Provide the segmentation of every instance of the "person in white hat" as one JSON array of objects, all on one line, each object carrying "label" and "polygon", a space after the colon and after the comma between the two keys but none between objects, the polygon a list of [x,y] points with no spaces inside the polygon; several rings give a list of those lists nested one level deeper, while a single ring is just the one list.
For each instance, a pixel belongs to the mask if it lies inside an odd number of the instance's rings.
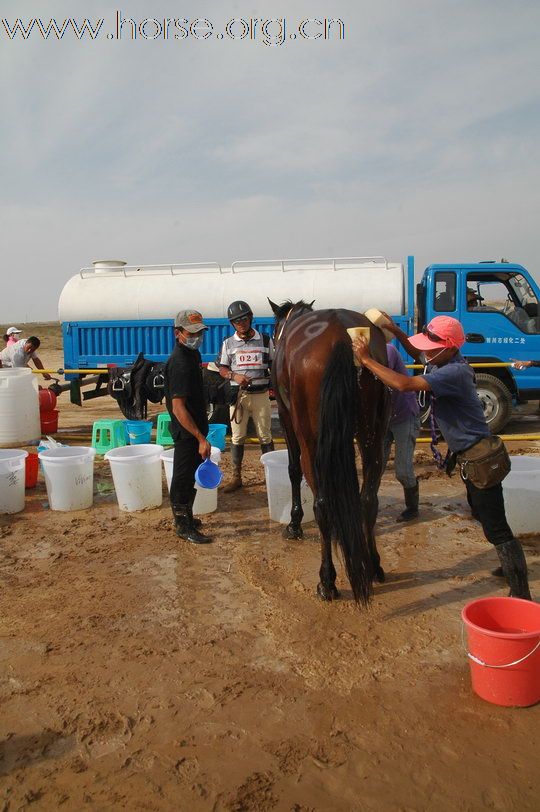
[{"label": "person in white hat", "polygon": [[12,326],[7,329],[7,330],[4,336],[4,340],[7,346],[17,343],[22,332],[19,328]]}]

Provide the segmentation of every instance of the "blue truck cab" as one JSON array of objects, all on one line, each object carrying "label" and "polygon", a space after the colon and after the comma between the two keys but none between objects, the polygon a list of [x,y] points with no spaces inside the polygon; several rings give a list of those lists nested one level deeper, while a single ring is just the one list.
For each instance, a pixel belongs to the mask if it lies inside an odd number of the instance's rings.
[{"label": "blue truck cab", "polygon": [[[419,330],[435,316],[444,314],[456,318],[462,323],[466,336],[466,342],[461,352],[470,363],[499,363],[508,364],[516,360],[540,359],[540,291],[535,281],[526,269],[518,264],[503,261],[456,264],[433,264],[426,269],[417,288],[417,326]],[[476,370],[477,387],[486,418],[493,432],[500,432],[509,418],[512,405],[540,397],[540,368],[534,367],[519,371],[508,365]]]}]

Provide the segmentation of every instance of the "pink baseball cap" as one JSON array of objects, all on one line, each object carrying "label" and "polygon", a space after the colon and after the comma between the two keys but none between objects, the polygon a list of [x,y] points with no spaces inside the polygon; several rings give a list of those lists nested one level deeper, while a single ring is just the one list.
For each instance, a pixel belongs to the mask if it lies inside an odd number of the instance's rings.
[{"label": "pink baseball cap", "polygon": [[465,342],[465,336],[462,325],[458,320],[448,316],[442,315],[433,318],[426,327],[424,327],[422,332],[414,335],[409,338],[410,343],[417,349],[422,351],[431,349],[460,348]]}]

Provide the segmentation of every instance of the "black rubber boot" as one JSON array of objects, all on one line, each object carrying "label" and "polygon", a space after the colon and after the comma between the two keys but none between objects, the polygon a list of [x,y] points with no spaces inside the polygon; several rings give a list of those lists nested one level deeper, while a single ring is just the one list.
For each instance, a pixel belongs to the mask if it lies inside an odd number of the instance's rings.
[{"label": "black rubber boot", "polygon": [[419,513],[419,487],[418,480],[416,480],[416,485],[411,488],[404,488],[404,493],[406,509],[397,518],[397,522],[405,522],[417,518]]},{"label": "black rubber boot", "polygon": [[198,544],[210,543],[213,539],[199,532],[194,523],[191,505],[187,504],[173,507],[173,511],[175,522],[175,529],[177,536],[191,543]]},{"label": "black rubber boot", "polygon": [[[196,497],[197,493],[197,489],[193,487],[192,493],[192,497],[190,501],[190,506],[192,514],[193,515],[193,507]],[[193,516],[193,520],[193,524],[195,528],[200,529],[202,525],[202,521],[199,519]]]},{"label": "black rubber boot", "polygon": [[495,548],[500,559],[503,572],[510,587],[510,591],[509,596],[531,600],[531,596],[528,583],[526,562],[522,547],[516,539],[512,539],[509,541],[495,546]]},{"label": "black rubber boot", "polygon": [[261,453],[263,454],[274,451],[275,449],[273,441],[269,442],[271,443],[265,444],[261,444]]},{"label": "black rubber boot", "polygon": [[244,445],[233,445],[231,447],[231,454],[233,466],[233,471],[231,479],[222,489],[223,493],[230,493],[239,489],[243,486],[241,475],[241,470],[244,453]]}]

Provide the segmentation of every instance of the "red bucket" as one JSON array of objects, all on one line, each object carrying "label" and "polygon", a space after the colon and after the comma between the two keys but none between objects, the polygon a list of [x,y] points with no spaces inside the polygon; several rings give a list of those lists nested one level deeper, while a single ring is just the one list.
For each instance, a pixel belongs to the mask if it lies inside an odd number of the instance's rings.
[{"label": "red bucket", "polygon": [[466,605],[462,611],[462,619],[467,630],[468,652],[473,690],[484,700],[502,706],[526,707],[540,702],[540,604],[516,598],[506,597],[495,597],[476,600]]},{"label": "red bucket", "polygon": [[37,485],[39,461],[37,453],[29,453],[25,460],[25,488],[28,489],[33,488]]},{"label": "red bucket", "polygon": [[41,432],[43,435],[52,434],[58,431],[58,417],[59,413],[57,409],[52,411],[44,412],[40,412],[40,422]]},{"label": "red bucket", "polygon": [[40,389],[38,395],[39,393],[39,407],[40,413],[48,413],[55,409],[57,398],[55,394],[52,390],[48,389]]}]

